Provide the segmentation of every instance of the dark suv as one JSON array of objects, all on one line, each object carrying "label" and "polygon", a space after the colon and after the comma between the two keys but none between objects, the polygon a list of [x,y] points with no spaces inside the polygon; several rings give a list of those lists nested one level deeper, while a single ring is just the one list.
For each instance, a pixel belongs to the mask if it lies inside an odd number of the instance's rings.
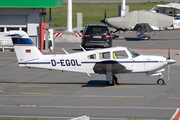
[{"label": "dark suv", "polygon": [[85,28],[84,32],[82,31],[80,32],[83,32],[82,41],[81,43],[82,47],[87,48],[103,47],[111,47],[112,45],[112,38],[111,34],[107,25],[101,24],[88,24]]}]

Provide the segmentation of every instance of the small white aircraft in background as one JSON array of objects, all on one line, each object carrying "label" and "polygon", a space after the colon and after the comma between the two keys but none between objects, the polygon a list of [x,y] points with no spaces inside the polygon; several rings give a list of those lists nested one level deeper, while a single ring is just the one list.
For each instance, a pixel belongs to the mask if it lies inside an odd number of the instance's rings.
[{"label": "small white aircraft in background", "polygon": [[9,36],[11,36],[14,45],[15,51],[19,65],[19,66],[23,67],[32,68],[37,68],[50,69],[68,71],[86,73],[89,75],[92,73],[105,74],[106,76],[107,84],[110,85],[114,85],[117,80],[116,74],[133,73],[145,73],[146,75],[153,76],[159,76],[159,78],[157,82],[159,84],[165,84],[163,79],[162,72],[165,70],[164,67],[171,64],[176,63],[176,60],[171,59],[169,54],[169,57],[146,55],[142,55],[139,53],[129,48],[125,47],[116,47],[87,51],[82,48],[84,51],[76,53],[70,53],[70,54],[63,49],[66,54],[62,54],[44,55],[40,52],[28,36],[24,31],[13,31]]},{"label": "small white aircraft in background", "polygon": [[162,5],[157,5],[150,10],[151,11],[156,13],[160,13],[168,16],[172,16],[174,19],[173,26],[166,28],[169,29],[180,29],[180,4],[178,3],[168,3],[170,4]]}]

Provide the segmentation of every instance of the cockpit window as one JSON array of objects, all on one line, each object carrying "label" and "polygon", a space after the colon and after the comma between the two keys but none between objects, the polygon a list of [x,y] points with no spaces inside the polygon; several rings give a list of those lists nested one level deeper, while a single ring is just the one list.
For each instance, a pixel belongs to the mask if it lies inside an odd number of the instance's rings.
[{"label": "cockpit window", "polygon": [[128,58],[128,54],[127,56],[126,51],[122,50],[124,51],[113,51],[113,58],[116,59],[121,59]]},{"label": "cockpit window", "polygon": [[130,53],[131,53],[133,58],[137,57],[137,56],[141,55],[141,54],[129,48],[128,49]]}]

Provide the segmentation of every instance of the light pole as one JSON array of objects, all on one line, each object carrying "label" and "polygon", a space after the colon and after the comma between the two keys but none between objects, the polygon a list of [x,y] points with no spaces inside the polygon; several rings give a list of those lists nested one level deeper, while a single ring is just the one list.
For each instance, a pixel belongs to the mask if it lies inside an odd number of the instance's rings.
[{"label": "light pole", "polygon": [[68,32],[72,32],[72,0],[68,0],[67,5],[67,30]]},{"label": "light pole", "polygon": [[125,0],[122,0],[122,6],[121,13],[121,17],[124,16],[125,16]]}]

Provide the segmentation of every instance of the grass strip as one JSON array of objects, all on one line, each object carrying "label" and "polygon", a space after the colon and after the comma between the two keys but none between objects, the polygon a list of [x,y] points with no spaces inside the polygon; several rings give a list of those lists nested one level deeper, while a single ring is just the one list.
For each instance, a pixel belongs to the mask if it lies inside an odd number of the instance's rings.
[{"label": "grass strip", "polygon": [[[72,3],[72,26],[75,27],[77,26],[77,13],[81,12],[83,15],[83,26],[85,26],[88,24],[103,24],[99,21],[103,19],[104,19],[104,14],[106,9],[106,16],[107,18],[116,17],[118,16],[118,6],[122,4],[120,3]],[[66,27],[67,25],[67,3],[63,3],[63,6],[54,8],[52,8],[52,27]],[[147,2],[131,3],[127,3],[125,4],[129,6],[129,12],[136,10],[149,10],[158,4],[168,4],[168,2],[164,2],[162,1],[160,2]],[[46,21],[48,21],[49,15],[49,14],[47,14],[47,17]],[[47,13],[48,13],[49,13],[49,9],[47,9]]]}]

